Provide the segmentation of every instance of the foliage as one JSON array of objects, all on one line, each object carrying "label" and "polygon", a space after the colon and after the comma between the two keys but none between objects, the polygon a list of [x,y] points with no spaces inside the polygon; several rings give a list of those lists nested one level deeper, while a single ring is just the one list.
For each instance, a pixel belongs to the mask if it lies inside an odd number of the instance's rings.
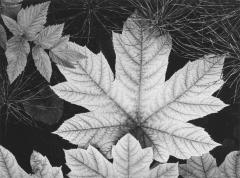
[{"label": "foliage", "polygon": [[152,178],[163,177],[176,178],[178,175],[178,168],[176,163],[171,163],[161,164],[153,169],[149,170],[152,160],[153,156],[153,152],[151,148],[142,149],[139,143],[132,135],[128,134],[121,138],[118,142],[112,149],[113,163],[111,163],[98,152],[99,151],[90,145],[87,150],[79,149],[70,150],[66,151],[66,155],[67,165],[73,170],[69,173],[69,177],[112,177],[125,178],[129,177],[134,178]]},{"label": "foliage", "polygon": [[113,42],[117,57],[116,68],[116,80],[113,79],[113,75],[103,55],[101,54],[96,55],[85,49],[88,59],[80,61],[75,69],[69,69],[64,67],[58,66],[65,77],[67,81],[52,87],[55,92],[60,97],[72,103],[85,107],[92,112],[79,114],[68,120],[55,132],[64,138],[82,147],[86,147],[90,144],[98,146],[102,152],[110,157],[111,146],[124,134],[128,132],[132,133],[140,142],[145,147],[152,146],[154,153],[154,159],[160,162],[166,162],[171,155],[181,159],[186,159],[192,156],[199,156],[218,146],[202,128],[193,125],[187,122],[196,119],[218,111],[227,106],[220,99],[210,96],[221,87],[225,83],[221,79],[221,75],[225,56],[219,56],[209,55],[194,62],[190,62],[183,68],[177,72],[167,81],[165,81],[165,75],[168,63],[168,57],[171,50],[171,38],[168,34],[162,36],[157,33],[153,33],[146,28],[145,23],[134,16],[125,23],[122,35],[113,33]]},{"label": "foliage", "polygon": [[44,27],[44,25],[46,22],[48,9],[50,2],[46,2],[38,5],[28,7],[25,9],[21,9],[17,16],[17,22],[7,16],[2,15],[3,20],[8,29],[11,31],[14,36],[7,41],[6,50],[6,54],[8,61],[8,68],[7,68],[9,79],[11,83],[19,76],[24,69],[27,63],[27,58],[30,51],[30,46],[29,42],[33,42],[34,46],[32,49],[32,55],[36,66],[41,75],[49,82],[52,74],[52,70],[50,58],[45,50],[50,50],[53,62],[63,65],[68,66],[72,66],[71,64],[84,57],[78,49],[76,44],[73,45],[71,42],[68,42],[69,38],[67,37],[61,37],[64,25],[63,24]]},{"label": "foliage", "polygon": [[[98,150],[91,146],[89,146],[87,150],[80,149],[76,149],[65,151],[67,161],[67,165],[71,168],[71,172],[67,175],[71,178],[76,177],[95,177],[93,178],[102,177],[113,177],[124,178],[128,177],[135,178],[162,178],[160,177],[176,178],[178,175],[178,164],[172,163],[161,164],[153,169],[150,170],[150,165],[152,161],[153,156],[153,152],[151,148],[142,149],[139,142],[132,136],[128,134],[118,141],[117,145],[113,147],[112,151],[113,153],[113,163],[110,162],[99,153]],[[46,178],[59,178],[63,177],[60,168],[52,167],[47,159],[37,152],[33,152],[31,159],[31,164],[34,174],[30,176],[25,173],[18,165],[14,157],[9,151],[2,147],[0,147],[0,164],[0,175],[6,177],[14,177],[23,178],[27,177]]]},{"label": "foliage", "polygon": [[33,172],[33,174],[31,175],[27,174],[18,164],[14,156],[8,150],[1,146],[0,147],[0,176],[6,178],[10,177],[19,178],[63,178],[63,176],[60,168],[51,166],[47,158],[42,156],[40,153],[34,152],[32,153],[31,160],[31,164]]},{"label": "foliage", "polygon": [[187,164],[183,164],[179,166],[180,175],[181,175],[185,178],[197,178],[201,177],[210,178],[235,178],[239,177],[240,173],[239,169],[240,163],[239,151],[233,151],[226,156],[225,161],[219,166],[221,167],[217,167],[216,161],[211,154],[204,154],[203,156],[199,157],[192,157],[191,159],[187,160]]}]

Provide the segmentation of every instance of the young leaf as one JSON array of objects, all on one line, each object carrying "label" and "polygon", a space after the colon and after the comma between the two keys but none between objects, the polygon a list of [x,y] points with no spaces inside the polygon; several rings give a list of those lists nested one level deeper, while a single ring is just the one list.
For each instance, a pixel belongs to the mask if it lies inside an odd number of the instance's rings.
[{"label": "young leaf", "polygon": [[1,15],[2,18],[4,23],[13,35],[17,36],[18,35],[22,35],[23,33],[22,29],[21,28],[16,21],[9,17],[4,15]]},{"label": "young leaf", "polygon": [[41,75],[49,82],[50,82],[50,80],[52,73],[52,67],[50,59],[48,55],[44,50],[44,49],[39,46],[35,46],[32,50],[32,55],[36,66]]},{"label": "young leaf", "polygon": [[61,25],[57,25],[49,26],[43,29],[38,35],[36,40],[38,44],[42,46],[41,47],[45,49],[49,49],[53,47],[60,39],[61,38],[64,26],[64,24],[59,24]]},{"label": "young leaf", "polygon": [[28,177],[28,176],[24,170],[19,166],[15,158],[8,150],[1,146],[0,147],[0,177],[8,178],[9,177],[17,177],[21,178]]},{"label": "young leaf", "polygon": [[6,50],[7,36],[6,32],[3,26],[1,24],[0,26],[0,46],[5,50]]},{"label": "young leaf", "polygon": [[8,40],[7,45],[6,55],[8,62],[7,72],[11,83],[19,76],[24,69],[26,65],[27,61],[27,57],[30,51],[30,47],[28,42],[20,37],[19,36],[15,36]]},{"label": "young leaf", "polygon": [[63,174],[62,173],[61,168],[51,166],[47,158],[42,156],[40,153],[35,152],[31,155],[31,159],[30,161],[34,174],[32,175],[28,175],[18,164],[13,154],[6,149],[4,147],[0,146],[0,177],[7,178],[11,178],[9,177],[16,178],[63,178]]},{"label": "young leaf", "polygon": [[187,160],[187,164],[183,164],[179,166],[179,169],[180,175],[184,177],[185,178],[198,178],[202,177],[209,178],[220,178],[220,172],[217,166],[216,161],[211,154],[204,154],[203,156],[199,157],[191,157],[191,159]]},{"label": "young leaf", "polygon": [[19,13],[18,12],[17,20],[18,24],[19,24],[26,34],[26,35],[29,40],[33,40],[36,36],[37,33],[41,31],[44,27],[45,22],[46,24],[47,13],[50,2],[51,1],[47,2],[33,6],[31,6],[25,9],[21,9]]},{"label": "young leaf", "polygon": [[230,153],[226,156],[226,157],[224,162],[222,163],[220,167],[220,171],[222,172],[224,178],[238,178],[240,175],[240,152],[238,151],[234,151]]},{"label": "young leaf", "polygon": [[54,62],[63,66],[67,67],[74,68],[74,64],[80,60],[86,58],[87,58],[84,54],[83,56],[84,50],[84,48],[72,42],[69,42],[64,39],[66,38],[62,38],[58,44],[53,48],[51,49],[50,54],[51,57],[53,61]]},{"label": "young leaf", "polygon": [[[84,55],[89,58],[80,60],[75,70],[59,66],[60,70],[68,81],[53,87],[54,91],[62,98],[70,102],[87,108],[94,113],[79,114],[67,121],[55,132],[66,139],[81,146],[91,144],[96,144],[105,153],[110,148],[109,144],[113,143],[119,133],[131,132],[140,140],[143,145],[152,146],[154,153],[154,159],[165,163],[171,155],[181,159],[186,159],[192,156],[199,156],[218,146],[203,129],[187,122],[191,120],[199,118],[218,111],[227,106],[220,100],[211,95],[225,83],[221,79],[221,75],[225,56],[206,56],[194,62],[190,62],[184,67],[176,73],[167,81],[165,81],[165,75],[168,63],[168,57],[171,50],[171,39],[169,35],[161,36],[150,32],[146,29],[136,20],[131,18],[125,23],[122,35],[113,33],[113,42],[116,54],[116,80],[113,82],[113,75],[106,60],[102,54],[95,55],[86,49]],[[87,120],[86,117],[91,118]]]},{"label": "young leaf", "polygon": [[168,175],[171,178],[178,178],[178,168],[177,164],[161,164],[157,167],[150,171],[150,165],[152,161],[153,157],[153,152],[151,148],[142,149],[139,143],[132,135],[128,134],[121,138],[118,142],[116,146],[114,146],[112,150],[113,154],[113,162],[112,164],[100,154],[98,150],[91,146],[89,146],[87,150],[79,149],[69,150],[65,151],[67,164],[71,170],[69,174],[70,178],[76,177],[80,178],[81,177],[104,177],[108,178],[112,177],[125,178],[131,177],[132,178],[162,178]]}]

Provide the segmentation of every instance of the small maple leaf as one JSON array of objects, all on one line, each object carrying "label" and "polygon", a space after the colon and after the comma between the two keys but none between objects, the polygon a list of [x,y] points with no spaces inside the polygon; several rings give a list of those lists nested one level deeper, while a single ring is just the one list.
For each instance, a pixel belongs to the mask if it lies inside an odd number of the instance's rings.
[{"label": "small maple leaf", "polygon": [[113,178],[111,177],[126,178],[162,178],[160,177],[177,178],[178,176],[178,164],[174,163],[161,164],[153,169],[150,170],[150,165],[153,159],[153,153],[152,148],[148,148],[142,149],[139,143],[132,135],[128,134],[121,138],[118,142],[112,149],[113,159],[113,163],[110,163],[104,156],[100,154],[98,150],[91,146],[89,146],[87,150],[79,149],[81,148],[70,150],[65,151],[66,155],[66,161],[71,171],[68,175],[70,177],[106,177]]},{"label": "small maple leaf", "polygon": [[11,177],[18,178],[63,178],[63,174],[62,173],[61,168],[56,167],[52,167],[47,158],[42,156],[41,154],[34,151],[31,156],[31,160],[30,161],[32,168],[34,174],[31,175],[26,173],[18,164],[13,154],[6,149],[4,147],[0,146],[0,177],[7,178]]},{"label": "small maple leaf", "polygon": [[217,166],[215,158],[210,154],[204,154],[203,156],[199,157],[191,157],[191,159],[187,160],[187,164],[183,164],[179,165],[179,169],[180,175],[184,177],[185,178],[197,178],[201,177],[210,178],[235,178],[239,177],[240,173],[239,167],[240,165],[240,155],[239,151],[233,151],[227,155],[223,163],[218,168]]},{"label": "small maple leaf", "polygon": [[165,76],[168,64],[168,59],[171,49],[171,37],[168,35],[160,36],[155,33],[150,33],[148,29],[144,26],[142,22],[133,17],[128,19],[124,26],[122,34],[113,33],[113,42],[116,54],[116,80],[113,79],[113,75],[106,60],[102,54],[95,55],[85,48],[85,55],[89,59],[80,61],[74,70],[60,66],[58,67],[68,81],[52,87],[56,94],[67,101],[87,108],[91,112],[77,115],[66,121],[55,133],[81,147],[86,147],[90,144],[98,146],[105,155],[111,156],[111,147],[121,135],[130,132],[145,146],[152,146],[154,153],[154,159],[160,162],[166,162],[171,155],[181,159],[187,159],[193,156],[200,156],[220,144],[213,141],[204,129],[187,122],[216,112],[227,106],[219,99],[211,95],[224,84],[221,75],[225,56],[217,56],[209,55],[193,62],[187,63],[185,67],[178,71],[167,81],[165,81]]}]

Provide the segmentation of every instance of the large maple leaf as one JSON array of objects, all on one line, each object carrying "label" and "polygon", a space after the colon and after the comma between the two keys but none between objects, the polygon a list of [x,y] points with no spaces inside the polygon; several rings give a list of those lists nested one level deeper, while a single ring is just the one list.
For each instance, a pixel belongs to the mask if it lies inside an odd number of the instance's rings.
[{"label": "large maple leaf", "polygon": [[186,159],[192,156],[199,156],[219,145],[211,139],[209,135],[201,128],[187,122],[199,118],[217,112],[227,105],[217,98],[212,96],[223,84],[221,77],[222,70],[225,56],[216,56],[210,55],[196,61],[187,63],[186,66],[177,72],[167,81],[165,81],[165,75],[168,64],[168,59],[171,49],[171,38],[169,35],[159,36],[158,34],[148,30],[142,22],[133,17],[128,19],[124,26],[123,33],[119,34],[113,33],[113,42],[116,54],[116,80],[113,79],[113,75],[106,60],[102,54],[95,55],[85,48],[85,54],[89,58],[81,60],[75,69],[71,69],[59,66],[60,70],[68,80],[51,88],[62,98],[70,102],[88,108],[90,112],[76,115],[72,118],[66,121],[55,133],[72,142],[82,147],[86,147],[90,144],[98,146],[102,152],[109,156],[111,147],[121,136],[127,132],[131,133],[145,146],[152,146],[154,153],[154,159],[161,162],[166,162],[171,155],[181,159]]}]

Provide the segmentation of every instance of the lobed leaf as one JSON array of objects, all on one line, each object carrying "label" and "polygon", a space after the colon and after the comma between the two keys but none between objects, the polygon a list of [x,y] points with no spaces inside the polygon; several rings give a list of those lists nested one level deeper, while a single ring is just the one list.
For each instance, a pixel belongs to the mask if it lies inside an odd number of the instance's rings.
[{"label": "lobed leaf", "polygon": [[17,177],[22,178],[27,177],[27,175],[23,169],[19,166],[15,158],[8,150],[1,146],[0,147],[0,177],[6,177],[4,178],[13,177]]},{"label": "lobed leaf", "polygon": [[41,154],[34,151],[32,155],[31,154],[31,159],[30,161],[34,174],[30,175],[25,172],[18,164],[13,154],[6,149],[4,147],[0,146],[0,176],[4,178],[63,178],[63,174],[62,173],[61,168],[53,167],[50,164],[47,158],[42,156]]},{"label": "lobed leaf", "polygon": [[[117,140],[117,134],[132,133],[140,140],[142,144],[153,148],[154,159],[160,162],[166,162],[171,155],[181,159],[187,159],[193,156],[199,156],[208,152],[219,144],[213,141],[204,129],[193,125],[187,122],[207,115],[218,111],[227,106],[219,99],[212,96],[224,83],[221,77],[223,65],[225,59],[225,55],[219,56],[209,55],[193,62],[188,63],[171,77],[167,82],[165,78],[168,63],[168,59],[171,49],[171,37],[167,34],[161,36],[148,30],[138,18],[130,17],[124,25],[122,34],[113,33],[113,43],[116,54],[116,79],[113,81],[113,75],[107,62],[102,53],[95,55],[85,48],[85,53],[82,53],[89,59],[81,59],[75,69],[71,69],[60,66],[58,67],[68,81],[52,87],[56,94],[67,101],[88,108],[93,114],[88,115],[91,119],[84,119],[86,114],[80,114],[66,121],[56,132],[59,135],[82,147],[86,147],[90,144],[97,144],[105,154],[110,155],[109,144],[104,144],[107,142],[111,144]],[[102,139],[99,139],[98,134],[102,135]],[[84,137],[88,132],[89,136]]]},{"label": "lobed leaf", "polygon": [[179,165],[179,169],[180,175],[184,178],[198,178],[202,177],[209,178],[238,178],[240,174],[239,169],[240,171],[240,164],[239,151],[233,151],[227,155],[224,161],[220,166],[221,167],[217,167],[216,161],[211,154],[204,154],[203,156],[199,157],[192,157],[191,159],[187,160],[187,164],[183,164]]},{"label": "lobed leaf", "polygon": [[128,134],[121,138],[118,142],[112,149],[113,154],[113,163],[111,163],[106,159],[93,147],[89,146],[87,150],[79,149],[81,148],[70,150],[65,151],[67,164],[72,171],[67,175],[71,178],[76,177],[95,177],[107,177],[130,178],[149,178],[147,177],[156,178],[163,178],[168,175],[174,178],[178,178],[178,169],[177,164],[161,164],[152,170],[150,170],[150,165],[152,161],[153,157],[153,152],[151,148],[142,149],[139,143],[132,135]]}]

